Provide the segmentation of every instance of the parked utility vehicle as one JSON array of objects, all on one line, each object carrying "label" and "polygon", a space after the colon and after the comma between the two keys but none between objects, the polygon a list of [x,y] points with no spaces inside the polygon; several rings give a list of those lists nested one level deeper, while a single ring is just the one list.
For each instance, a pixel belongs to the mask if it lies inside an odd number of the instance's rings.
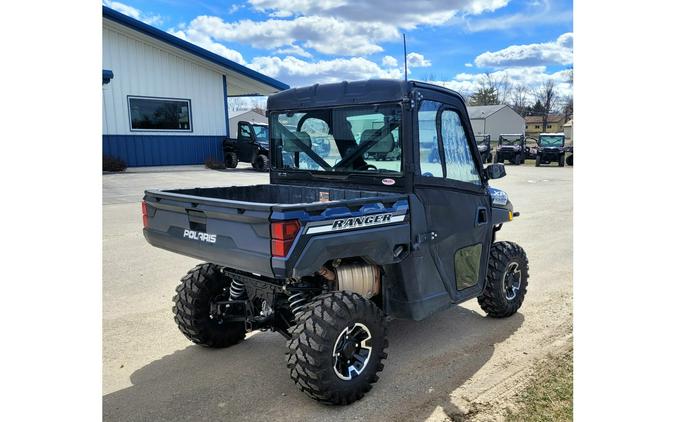
[{"label": "parked utility vehicle", "polygon": [[489,133],[488,135],[476,135],[476,141],[481,158],[482,163],[492,163],[493,159],[491,148],[491,141]]},{"label": "parked utility vehicle", "polygon": [[506,159],[512,164],[519,165],[524,162],[526,157],[525,142],[525,137],[521,134],[501,134],[499,137],[495,158],[495,163],[503,163]]},{"label": "parked utility vehicle", "polygon": [[263,172],[269,170],[269,144],[268,127],[267,123],[257,123],[245,121],[239,121],[237,127],[237,138],[233,139],[228,137],[224,139],[223,144],[224,161],[227,168],[236,168],[239,162],[249,162],[255,170]]},{"label": "parked utility vehicle", "polygon": [[[173,310],[178,327],[190,341],[208,347],[228,347],[241,341],[249,330],[272,330],[287,338],[287,363],[292,381],[310,397],[324,403],[349,404],[361,398],[377,380],[387,354],[387,321],[391,318],[422,320],[453,305],[475,298],[490,317],[501,318],[514,314],[523,303],[528,283],[528,261],[524,250],[515,243],[495,240],[502,225],[518,216],[504,191],[489,187],[488,180],[505,176],[503,164],[483,166],[463,99],[457,92],[426,83],[383,80],[328,84],[291,89],[268,97],[271,150],[270,185],[146,191],[143,203],[144,236],[151,245],[208,262],[191,269],[177,287]],[[328,154],[314,152],[308,127],[324,127],[332,144]],[[394,148],[393,137],[400,139],[401,157],[393,161],[370,161],[363,158],[367,151],[387,152]],[[433,141],[441,153],[439,163],[427,162]]]},{"label": "parked utility vehicle", "polygon": [[566,151],[565,144],[565,137],[564,133],[542,133],[539,135],[538,150],[536,158],[536,166],[538,167],[542,164],[557,163],[559,167],[563,167],[565,164],[565,155]]}]

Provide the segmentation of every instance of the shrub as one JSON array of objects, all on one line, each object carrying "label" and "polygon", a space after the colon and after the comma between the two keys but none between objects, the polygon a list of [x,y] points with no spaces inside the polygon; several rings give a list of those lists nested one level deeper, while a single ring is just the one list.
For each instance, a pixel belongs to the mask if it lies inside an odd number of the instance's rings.
[{"label": "shrub", "polygon": [[103,171],[110,172],[122,172],[127,169],[127,165],[125,161],[116,157],[111,156],[107,155],[103,155],[102,165]]},{"label": "shrub", "polygon": [[210,157],[205,160],[205,167],[209,168],[210,169],[219,170],[226,169],[225,163],[224,162],[219,160],[213,159]]}]

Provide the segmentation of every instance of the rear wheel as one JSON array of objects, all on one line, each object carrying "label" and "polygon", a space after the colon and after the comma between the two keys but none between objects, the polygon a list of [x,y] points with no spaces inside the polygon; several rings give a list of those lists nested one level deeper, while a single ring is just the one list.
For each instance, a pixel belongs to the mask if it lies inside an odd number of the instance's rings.
[{"label": "rear wheel", "polygon": [[541,157],[539,156],[536,157],[535,166],[538,167],[541,165]]},{"label": "rear wheel", "polygon": [[566,157],[566,164],[570,166],[573,166],[573,156],[571,153],[570,155]]},{"label": "rear wheel", "polygon": [[514,242],[494,242],[491,248],[485,287],[483,293],[477,298],[481,307],[490,317],[501,318],[511,316],[519,309],[523,302],[527,290],[528,280],[528,260],[524,250]]},{"label": "rear wheel", "polygon": [[229,288],[231,280],[222,274],[219,267],[213,264],[205,263],[196,266],[185,275],[176,289],[176,294],[173,299],[175,306],[173,307],[174,319],[179,329],[188,339],[197,344],[205,347],[220,348],[231,346],[243,340],[245,335],[245,328],[243,322],[225,322],[210,314],[211,303],[218,298],[225,296],[229,297]]},{"label": "rear wheel", "polygon": [[238,158],[235,152],[229,152],[225,154],[224,164],[225,163],[226,168],[236,168],[238,164]]},{"label": "rear wheel", "polygon": [[253,166],[256,171],[264,172],[269,171],[269,162],[268,157],[262,154],[258,154],[260,155],[257,155],[255,159],[254,158]]},{"label": "rear wheel", "polygon": [[522,161],[522,159],[521,155],[516,155],[514,158],[514,164],[516,165],[520,165]]},{"label": "rear wheel", "polygon": [[560,167],[564,167],[565,163],[565,159],[564,154],[561,154],[559,157],[558,162],[558,166]]},{"label": "rear wheel", "polygon": [[291,378],[299,389],[315,400],[330,404],[349,404],[362,398],[378,379],[377,373],[383,369],[381,361],[388,356],[383,350],[388,347],[384,314],[374,303],[355,293],[344,291],[339,291],[320,295],[307,305],[297,317],[297,323],[291,330],[291,339],[287,342],[288,350],[288,366]]}]

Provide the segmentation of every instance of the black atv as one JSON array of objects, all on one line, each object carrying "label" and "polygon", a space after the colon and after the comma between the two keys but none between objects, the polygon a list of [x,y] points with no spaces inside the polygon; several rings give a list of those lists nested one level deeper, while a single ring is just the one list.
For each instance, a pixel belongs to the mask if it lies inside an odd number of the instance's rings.
[{"label": "black atv", "polygon": [[564,167],[565,163],[565,155],[566,151],[565,144],[565,137],[564,133],[542,133],[539,135],[538,146],[538,150],[536,158],[536,166],[538,167],[543,164],[557,163],[559,167]]},{"label": "black atv", "polygon": [[523,134],[501,134],[499,137],[495,158],[495,163],[502,163],[506,160],[515,165],[520,165],[526,159],[525,138]]},{"label": "black atv", "polygon": [[227,137],[223,142],[224,161],[227,168],[236,168],[239,162],[249,162],[256,171],[264,172],[269,171],[269,148],[268,125],[265,123],[255,123],[244,121],[239,121],[237,131],[237,139]]},{"label": "black atv", "polygon": [[[288,340],[286,362],[292,382],[309,397],[325,404],[348,404],[362,398],[377,381],[387,355],[387,320],[397,318],[419,321],[456,304],[475,299],[488,317],[505,318],[515,314],[523,303],[528,285],[528,259],[523,248],[512,242],[496,240],[501,227],[518,216],[505,192],[489,186],[489,180],[506,176],[503,164],[483,166],[462,95],[442,87],[415,81],[372,80],[318,85],[288,90],[268,97],[271,150],[270,184],[259,185],[146,191],[142,207],[144,237],[154,246],[205,261],[188,272],[177,287],[173,311],[179,330],[191,341],[204,347],[223,348],[243,341],[247,332],[260,329],[278,332]],[[314,152],[306,121],[312,119],[324,122],[333,157]],[[394,149],[394,139],[400,140],[400,159],[374,164],[363,159],[366,152],[388,153]],[[436,143],[438,162],[428,163],[431,146]],[[282,124],[291,116],[302,116],[296,125]],[[430,128],[423,132],[411,129],[420,126]]]}]

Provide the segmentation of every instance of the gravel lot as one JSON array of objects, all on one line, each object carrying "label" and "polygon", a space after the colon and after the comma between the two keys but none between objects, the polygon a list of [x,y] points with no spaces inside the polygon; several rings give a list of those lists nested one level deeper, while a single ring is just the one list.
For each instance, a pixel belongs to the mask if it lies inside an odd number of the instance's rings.
[{"label": "gravel lot", "polygon": [[314,402],[298,391],[289,379],[284,359],[285,341],[278,333],[252,332],[243,343],[228,349],[208,350],[191,344],[174,326],[170,303],[176,283],[197,261],[151,247],[142,237],[140,200],[145,189],[268,183],[268,176],[243,168],[222,172],[190,167],[170,172],[153,171],[103,175],[103,417],[107,421],[266,420],[445,420],[449,417],[470,414],[470,420],[491,419],[489,409],[504,409],[534,363],[548,353],[558,353],[568,348],[571,341],[572,310],[572,167],[507,166],[508,176],[492,184],[507,191],[521,217],[505,225],[497,238],[516,241],[524,247],[530,259],[530,286],[521,312],[503,321],[486,318],[475,300],[439,313],[424,322],[394,321],[390,324],[389,355],[379,381],[364,399],[348,407],[327,407]]}]

